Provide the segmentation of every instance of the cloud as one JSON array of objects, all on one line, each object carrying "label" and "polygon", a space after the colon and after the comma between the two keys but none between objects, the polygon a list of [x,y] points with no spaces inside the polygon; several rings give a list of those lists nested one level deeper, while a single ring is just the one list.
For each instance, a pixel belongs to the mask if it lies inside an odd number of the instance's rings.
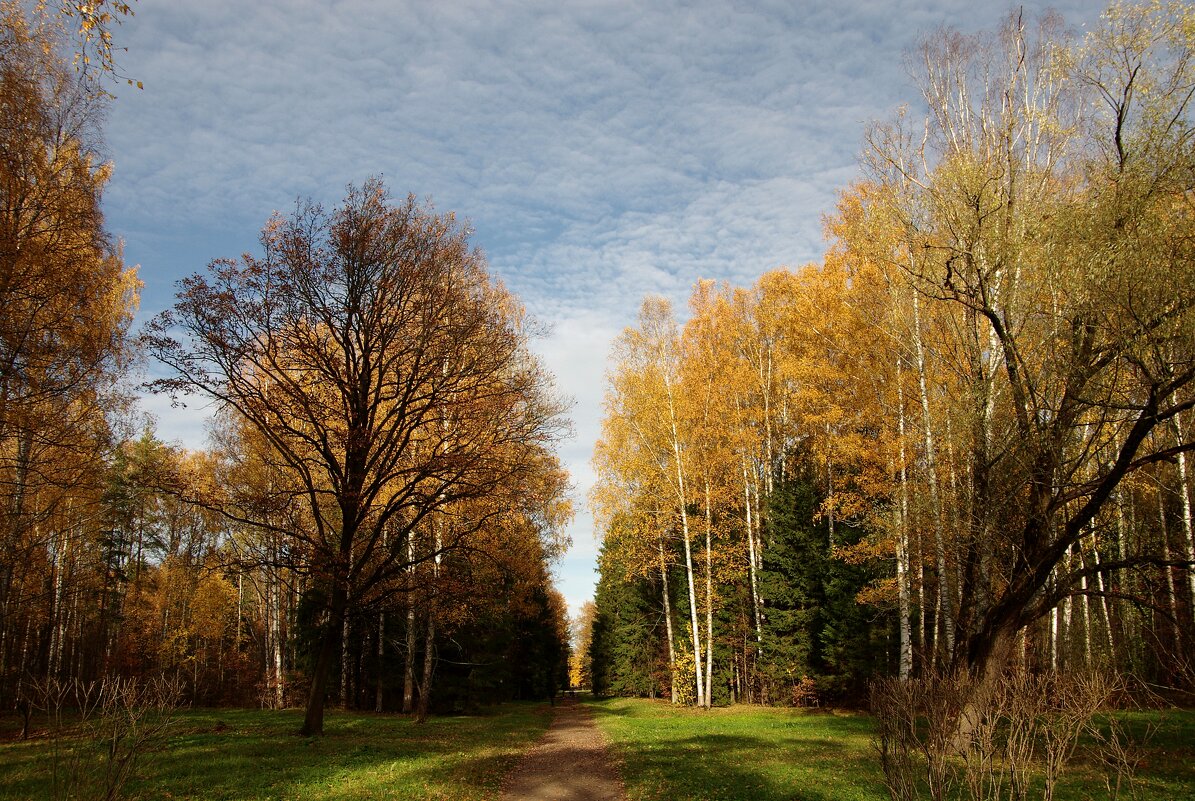
[{"label": "cloud", "polygon": [[[125,72],[145,82],[145,91],[120,91],[110,116],[107,144],[117,169],[105,200],[111,228],[126,240],[126,256],[142,265],[147,315],[169,304],[172,282],[216,258],[255,248],[257,232],[273,210],[290,210],[298,196],[334,205],[348,184],[381,173],[397,196],[411,191],[469,219],[495,271],[555,333],[536,345],[565,393],[576,397],[576,437],[561,450],[583,500],[592,478],[587,462],[600,422],[606,356],[614,336],[633,319],[645,293],[664,294],[680,309],[698,277],[749,285],[764,270],[816,260],[823,250],[821,217],[834,209],[835,193],[855,178],[864,125],[915,98],[900,54],[943,22],[973,29],[993,25],[1008,9],[959,0],[867,0],[819,5],[772,0],[741,6],[713,0],[627,4],[619,0],[399,2],[366,1],[147,3],[119,31]],[[201,446],[200,426],[155,406],[165,436]],[[594,551],[584,515],[575,524],[576,556],[560,570],[573,577]],[[1094,18],[1088,0],[1053,2],[1074,23]]]}]

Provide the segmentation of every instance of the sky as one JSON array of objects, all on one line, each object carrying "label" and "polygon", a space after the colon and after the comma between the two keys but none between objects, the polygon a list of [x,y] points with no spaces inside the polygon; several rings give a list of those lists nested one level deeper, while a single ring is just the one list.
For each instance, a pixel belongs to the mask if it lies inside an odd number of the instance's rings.
[{"label": "sky", "polygon": [[[598,540],[587,505],[610,346],[650,293],[669,297],[682,316],[691,287],[701,278],[748,286],[767,270],[819,260],[826,247],[821,227],[839,192],[860,176],[857,164],[867,124],[919,103],[904,55],[943,24],[968,32],[990,29],[1012,10],[1012,4],[966,0],[795,0],[659,2],[540,0],[234,0],[142,0],[116,33],[120,70],[145,85],[141,91],[118,85],[105,128],[105,151],[116,169],[104,199],[108,225],[144,283],[138,325],[171,304],[178,279],[203,270],[212,259],[257,251],[257,235],[273,211],[289,212],[301,197],[335,207],[349,186],[380,175],[397,198],[411,193],[468,221],[494,275],[518,296],[547,333],[531,343],[572,405],[575,434],[558,451],[572,478],[577,515],[570,529],[573,546],[553,571],[573,614],[593,593]],[[181,411],[152,396],[142,402],[164,440],[203,448],[210,409],[196,403]],[[1060,0],[1049,5],[1076,29],[1095,24],[1104,5],[1096,0]],[[1046,6],[1028,1],[1020,3],[1031,14]]]}]

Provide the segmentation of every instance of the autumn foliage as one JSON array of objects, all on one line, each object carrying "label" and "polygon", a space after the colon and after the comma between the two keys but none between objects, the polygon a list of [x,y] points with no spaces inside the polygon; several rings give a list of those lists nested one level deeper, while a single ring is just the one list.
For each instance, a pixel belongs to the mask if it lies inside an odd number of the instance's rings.
[{"label": "autumn foliage", "polygon": [[[594,502],[606,534],[593,646],[596,684],[710,704],[710,697],[808,702],[807,680],[824,696],[856,696],[868,675],[969,671],[983,694],[1012,662],[1055,671],[1076,665],[1112,667],[1177,687],[1191,687],[1192,537],[1189,453],[1195,389],[1195,254],[1192,250],[1192,20],[1189,5],[1109,8],[1102,26],[1076,42],[1051,16],[1035,22],[1015,13],[995,35],[970,37],[946,30],[927,39],[915,62],[928,118],[902,114],[869,130],[864,180],[846,190],[827,226],[832,245],[821,264],[767,273],[749,290],[698,283],[682,326],[662,299],[649,298],[613,351]],[[644,684],[627,683],[637,667],[617,653],[664,665]]]}]

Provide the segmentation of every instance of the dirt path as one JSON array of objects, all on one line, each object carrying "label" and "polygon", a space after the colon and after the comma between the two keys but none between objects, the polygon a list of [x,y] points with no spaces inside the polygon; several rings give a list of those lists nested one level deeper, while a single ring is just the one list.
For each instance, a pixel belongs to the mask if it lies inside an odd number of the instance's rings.
[{"label": "dirt path", "polygon": [[623,786],[604,737],[593,722],[590,711],[573,699],[563,699],[556,705],[553,721],[543,739],[527,753],[506,778],[501,801],[625,801]]}]

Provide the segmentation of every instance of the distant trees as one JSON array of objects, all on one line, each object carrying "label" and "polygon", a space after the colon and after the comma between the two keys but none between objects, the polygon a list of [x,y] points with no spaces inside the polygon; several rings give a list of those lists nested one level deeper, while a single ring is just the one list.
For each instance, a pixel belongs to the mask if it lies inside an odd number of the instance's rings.
[{"label": "distant trees", "polygon": [[[869,341],[843,311],[848,292],[841,270],[809,270],[797,275],[770,272],[750,291],[699,283],[691,301],[693,315],[683,328],[657,321],[671,312],[654,298],[644,305],[643,329],[629,329],[616,348],[602,436],[594,457],[600,480],[593,496],[604,536],[591,640],[593,682],[598,691],[654,695],[706,705],[736,699],[771,702],[841,697],[857,690],[873,667],[874,639],[887,628],[855,605],[876,570],[843,562],[863,536],[861,487],[872,487],[877,454],[867,449],[863,438],[875,433],[875,408],[866,385],[855,391],[843,371],[857,364],[851,358]],[[641,343],[655,341],[667,337],[654,351],[677,354],[671,413],[668,392],[648,393],[654,374],[643,367]],[[685,625],[671,622],[677,608],[684,610]],[[683,492],[675,474],[687,477]]]},{"label": "distant trees", "polygon": [[[217,502],[215,506],[230,518],[276,532],[294,542],[323,593],[326,612],[303,732],[319,734],[329,674],[349,611],[376,606],[424,565],[424,581],[439,582],[437,566],[446,553],[471,545],[481,533],[524,509],[551,527],[563,487],[550,448],[563,429],[561,404],[550,394],[547,376],[526,348],[522,310],[508,293],[489,279],[483,261],[452,218],[433,214],[410,199],[393,205],[379,180],[350,190],[342,206],[330,214],[315,206],[302,206],[289,219],[273,218],[262,232],[263,256],[213,262],[209,273],[184,280],[177,305],[150,324],[148,347],[174,374],[155,383],[160,391],[196,392],[214,398],[264,444],[263,458],[278,471],[283,483],[270,489],[275,505],[299,505],[304,526]],[[428,620],[428,638],[434,637],[434,617]]]}]

